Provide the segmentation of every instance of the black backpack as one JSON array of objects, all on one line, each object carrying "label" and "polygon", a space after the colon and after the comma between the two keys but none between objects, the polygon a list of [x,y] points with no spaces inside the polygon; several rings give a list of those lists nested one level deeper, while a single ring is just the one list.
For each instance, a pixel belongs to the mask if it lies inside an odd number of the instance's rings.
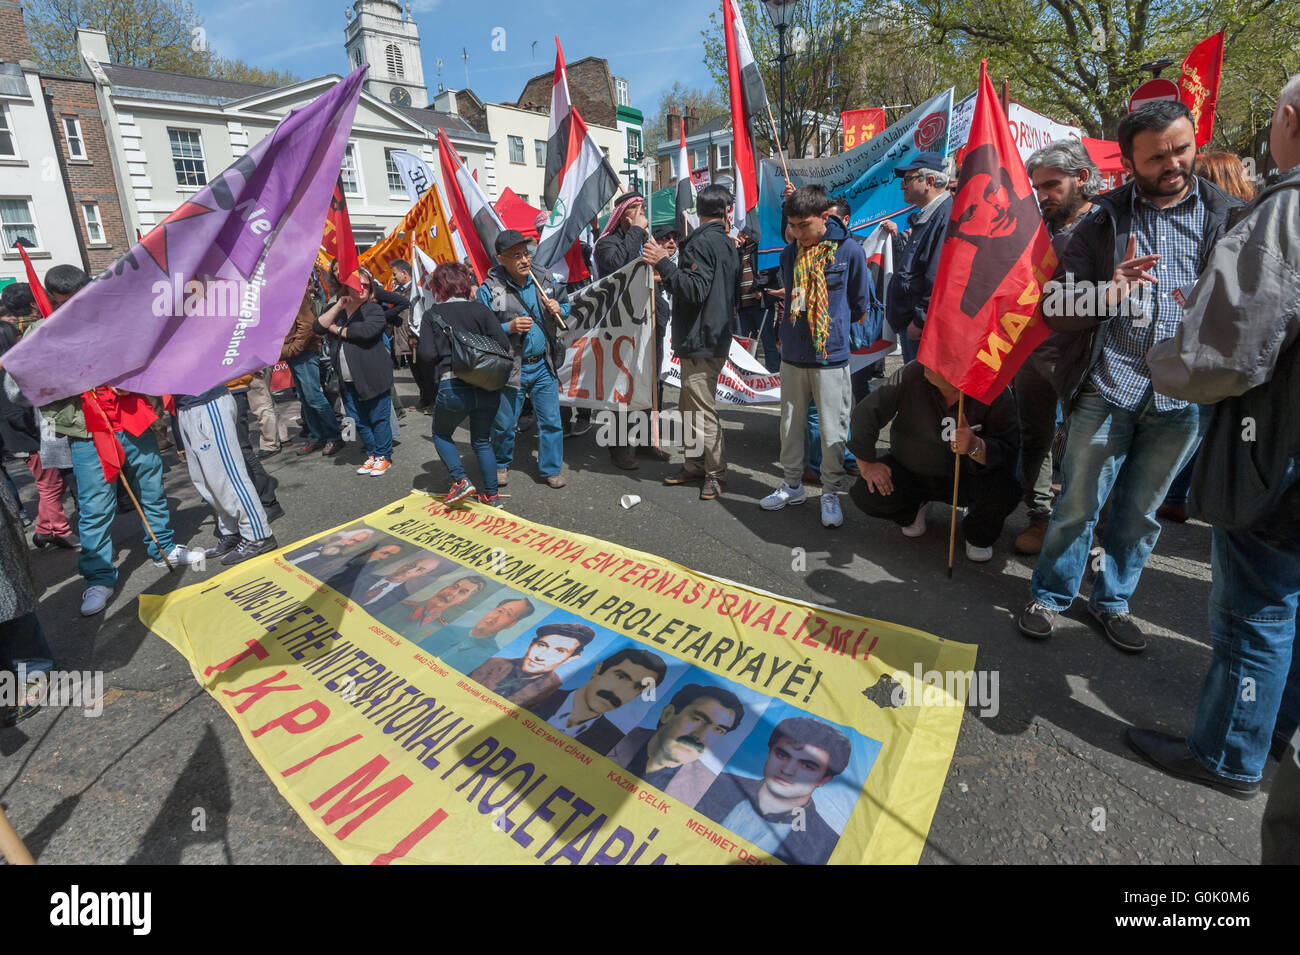
[{"label": "black backpack", "polygon": [[453,328],[435,312],[430,311],[423,316],[423,320],[431,321],[437,329],[447,334],[449,340],[452,372],[457,378],[483,390],[498,391],[506,384],[513,369],[514,357],[510,351],[492,338],[476,333]]}]

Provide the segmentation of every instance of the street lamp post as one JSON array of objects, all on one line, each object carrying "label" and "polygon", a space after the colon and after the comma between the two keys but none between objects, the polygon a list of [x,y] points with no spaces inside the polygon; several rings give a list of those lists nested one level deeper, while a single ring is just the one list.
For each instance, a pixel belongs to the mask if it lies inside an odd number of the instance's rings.
[{"label": "street lamp post", "polygon": [[778,33],[778,55],[776,59],[778,67],[779,122],[781,142],[777,144],[779,149],[783,149],[787,136],[785,94],[785,62],[794,55],[786,53],[785,36],[792,23],[798,0],[763,0],[771,19]]}]

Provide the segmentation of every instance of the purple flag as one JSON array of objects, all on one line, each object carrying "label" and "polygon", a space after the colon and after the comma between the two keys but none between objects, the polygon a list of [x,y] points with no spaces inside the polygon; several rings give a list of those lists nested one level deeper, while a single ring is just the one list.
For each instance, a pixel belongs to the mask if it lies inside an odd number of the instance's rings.
[{"label": "purple flag", "polygon": [[283,338],[299,308],[321,240],[323,225],[343,157],[365,71],[363,66],[311,103],[288,114],[270,134],[180,206],[127,253],[4,355],[3,363],[28,399],[37,406],[105,384],[144,394],[194,394],[278,361]]}]

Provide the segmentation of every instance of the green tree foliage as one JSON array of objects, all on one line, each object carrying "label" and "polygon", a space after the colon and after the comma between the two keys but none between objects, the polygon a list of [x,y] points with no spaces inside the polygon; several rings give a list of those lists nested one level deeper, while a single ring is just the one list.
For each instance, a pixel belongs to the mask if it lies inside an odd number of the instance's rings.
[{"label": "green tree foliage", "polygon": [[36,60],[43,70],[74,75],[81,73],[81,60],[77,51],[75,33],[78,28],[101,30],[106,34],[112,64],[275,85],[297,82],[297,77],[288,72],[265,70],[236,59],[223,58],[207,44],[202,18],[186,0],[31,0],[26,5],[26,24]]}]

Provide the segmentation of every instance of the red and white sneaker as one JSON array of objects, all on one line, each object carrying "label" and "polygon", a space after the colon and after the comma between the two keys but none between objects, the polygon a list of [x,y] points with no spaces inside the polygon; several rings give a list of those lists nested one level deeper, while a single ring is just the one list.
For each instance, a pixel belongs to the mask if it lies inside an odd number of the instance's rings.
[{"label": "red and white sneaker", "polygon": [[363,465],[357,469],[356,473],[359,475],[370,475],[378,459],[373,456],[369,456]]},{"label": "red and white sneaker", "polygon": [[382,476],[391,466],[391,462],[388,458],[376,457],[369,471],[370,476]]}]

